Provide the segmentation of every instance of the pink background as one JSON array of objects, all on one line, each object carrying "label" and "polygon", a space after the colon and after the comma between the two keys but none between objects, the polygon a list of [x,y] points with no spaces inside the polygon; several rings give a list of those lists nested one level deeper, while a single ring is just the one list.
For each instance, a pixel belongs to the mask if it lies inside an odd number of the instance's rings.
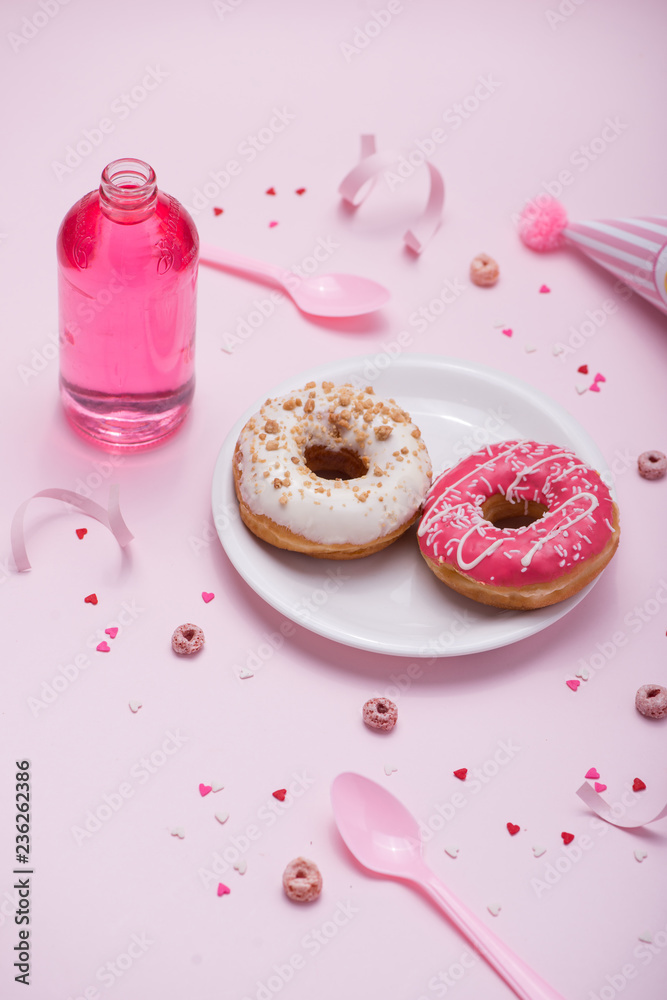
[{"label": "pink background", "polygon": [[[583,2],[485,2],[402,0],[378,36],[349,52],[384,3],[267,1],[114,3],[14,0],[1,7],[4,166],[0,224],[3,343],[1,600],[4,626],[0,782],[0,996],[25,996],[13,979],[14,760],[30,758],[33,778],[32,996],[42,1000],[94,997],[290,998],[387,997],[393,1000],[501,1000],[511,993],[481,961],[464,970],[465,941],[418,892],[368,876],[351,861],[332,825],[328,786],[342,769],[358,770],[390,788],[435,832],[425,849],[427,861],[466,903],[568,1000],[659,1000],[666,990],[665,820],[638,833],[598,827],[573,793],[595,764],[616,802],[637,775],[648,784],[637,810],[657,812],[667,798],[664,724],[644,720],[632,707],[639,684],[666,682],[665,482],[648,483],[636,475],[636,455],[649,448],[665,449],[666,318],[636,296],[624,300],[609,275],[573,251],[540,258],[521,247],[511,219],[527,198],[569,175],[562,197],[573,220],[664,212],[664,114],[659,87],[664,59],[665,6],[658,0]],[[595,439],[615,474],[624,533],[618,555],[593,591],[572,613],[539,635],[494,652],[436,661],[398,697],[400,724],[387,739],[363,728],[359,709],[370,695],[388,690],[413,661],[352,650],[297,627],[280,645],[281,618],[244,584],[211,534],[209,488],[216,454],[238,415],[280,380],[328,360],[378,352],[404,328],[414,332],[414,351],[479,361],[527,381],[567,408]],[[200,274],[196,397],[191,417],[177,438],[151,453],[113,459],[77,438],[64,422],[57,396],[55,233],[68,206],[97,184],[105,163],[128,154],[151,162],[161,187],[185,203],[233,158],[243,169],[195,217],[202,239],[287,266],[304,261],[321,239],[338,245],[321,270],[359,272],[388,285],[394,298],[381,313],[357,322],[314,321],[283,301],[249,339],[227,354],[220,347],[270,289],[203,267]],[[431,155],[448,186],[443,226],[419,259],[404,250],[400,237],[422,206],[427,183],[422,169],[393,192],[382,181],[356,215],[341,206],[337,185],[358,158],[360,132],[375,132],[380,150],[426,140],[437,127],[447,134]],[[34,502],[27,517],[32,572],[18,577],[8,565],[10,516],[21,501],[46,486],[88,490],[104,504],[109,481],[119,482],[123,512],[136,537],[125,559],[105,528],[52,502]],[[324,875],[324,894],[312,907],[292,907],[281,894],[281,872],[300,852],[316,859]],[[259,833],[244,853],[248,872],[224,871],[231,893],[220,900],[200,872],[243,845],[250,825]],[[207,649],[194,661],[177,660],[168,646],[172,628],[189,619],[205,628]],[[79,847],[72,831],[128,781],[134,794]],[[477,791],[451,776],[455,767],[488,768],[502,740],[520,749]],[[77,654],[91,664],[37,715],[28,706]],[[466,289],[422,334],[409,316],[436,297],[448,280]],[[483,249],[500,261],[502,279],[492,291],[469,286],[468,262]],[[53,165],[105,118],[113,125],[81,162],[59,178]],[[268,125],[277,107],[294,117],[250,163],[242,143]],[[294,786],[299,774],[306,788],[274,822],[266,810],[274,788]],[[583,363],[606,377],[600,393],[576,394]],[[108,655],[94,652],[99,634],[131,607]],[[146,944],[121,974],[99,971],[125,954],[134,934]],[[150,67],[159,83],[130,109],[122,95],[141,85]],[[591,656],[598,667],[575,694],[564,683]],[[567,860],[559,834],[565,829],[589,848]],[[617,123],[615,139],[584,153],[610,119]],[[188,738],[176,753],[159,754],[169,731]],[[296,954],[302,966],[284,985],[276,976]],[[238,680],[244,662],[265,655],[253,679]],[[202,800],[197,785],[213,778],[226,787]],[[618,307],[598,329],[589,325],[610,299]],[[139,761],[156,753],[161,765],[145,779]],[[582,345],[554,357],[553,343]],[[448,808],[454,792],[464,795],[464,807]],[[655,936],[652,949],[637,940],[647,930]],[[471,98],[485,79],[484,101]],[[523,828],[511,839],[508,820]]]}]

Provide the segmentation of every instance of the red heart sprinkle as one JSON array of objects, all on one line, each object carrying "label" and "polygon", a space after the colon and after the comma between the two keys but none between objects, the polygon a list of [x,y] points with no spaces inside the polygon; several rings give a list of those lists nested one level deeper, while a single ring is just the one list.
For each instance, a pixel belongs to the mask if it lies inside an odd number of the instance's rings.
[{"label": "red heart sprinkle", "polygon": [[222,883],[218,883],[217,892],[218,898],[231,892],[230,888],[226,885]]},{"label": "red heart sprinkle", "polygon": [[277,227],[278,223],[279,222],[275,221],[270,221],[269,224],[269,228]]},{"label": "red heart sprinkle", "polygon": [[200,795],[203,797],[209,794],[212,790],[212,786],[199,783],[199,789]]},{"label": "red heart sprinkle", "polygon": [[633,782],[632,789],[634,792],[646,789],[646,785],[640,778],[635,778]]},{"label": "red heart sprinkle", "polygon": [[274,187],[269,187],[271,188],[267,189],[265,193],[268,195],[275,196],[276,192]]},{"label": "red heart sprinkle", "polygon": [[583,374],[587,374],[589,373],[589,369],[587,364],[583,364],[576,370],[580,373]]},{"label": "red heart sprinkle", "polygon": [[219,216],[219,215],[223,214],[224,211],[225,210],[219,207],[214,207],[213,210],[215,216]]},{"label": "red heart sprinkle", "polygon": [[115,639],[118,633],[118,627],[112,627],[105,629],[105,634],[109,635],[111,639]]},{"label": "red heart sprinkle", "polygon": [[305,187],[301,187],[303,188],[296,189],[295,193],[298,195],[302,195],[306,192],[306,188]]},{"label": "red heart sprinkle", "polygon": [[456,777],[462,781],[466,779],[468,768],[461,768],[452,772]]},{"label": "red heart sprinkle", "polygon": [[574,835],[570,833],[566,832],[561,832],[561,836],[565,845],[567,845],[574,840]]},{"label": "red heart sprinkle", "polygon": [[509,832],[511,836],[516,835],[520,830],[520,826],[509,822],[506,825]]},{"label": "red heart sprinkle", "polygon": [[105,653],[110,651],[110,647],[106,641],[102,641],[96,646],[96,650],[101,652],[105,652]]},{"label": "red heart sprinkle", "polygon": [[89,603],[93,605],[98,605],[98,599],[96,594],[92,593],[84,598],[84,602]]},{"label": "red heart sprinkle", "polygon": [[510,337],[513,335],[513,330],[510,328],[505,328],[507,329],[502,329],[502,332],[505,336]]},{"label": "red heart sprinkle", "polygon": [[215,596],[215,594],[211,592],[202,592],[201,596],[205,603],[209,603]]},{"label": "red heart sprinkle", "polygon": [[570,679],[566,681],[566,684],[571,690],[576,691],[580,685],[580,681],[575,679]]},{"label": "red heart sprinkle", "polygon": [[287,793],[287,790],[283,788],[275,791],[272,793],[273,797],[280,801],[284,801]]},{"label": "red heart sprinkle", "polygon": [[551,289],[547,286],[544,284],[540,287],[539,292],[543,294],[546,293],[550,293]]},{"label": "red heart sprinkle", "polygon": [[88,529],[84,528],[79,528],[77,529],[76,530],[76,534],[79,539],[83,539],[83,538],[87,533]]}]

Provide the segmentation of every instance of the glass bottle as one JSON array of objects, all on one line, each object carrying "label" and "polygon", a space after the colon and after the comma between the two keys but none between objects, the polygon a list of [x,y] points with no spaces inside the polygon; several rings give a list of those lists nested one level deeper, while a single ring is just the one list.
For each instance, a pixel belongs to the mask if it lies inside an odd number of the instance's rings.
[{"label": "glass bottle", "polygon": [[158,190],[154,170],[142,160],[126,158],[111,162],[103,171],[99,190],[87,193],[66,214],[57,237],[59,299],[60,381],[61,397],[68,418],[81,433],[114,450],[146,447],[162,440],[181,424],[190,406],[194,388],[194,349],[199,238],[192,218],[176,199]]}]

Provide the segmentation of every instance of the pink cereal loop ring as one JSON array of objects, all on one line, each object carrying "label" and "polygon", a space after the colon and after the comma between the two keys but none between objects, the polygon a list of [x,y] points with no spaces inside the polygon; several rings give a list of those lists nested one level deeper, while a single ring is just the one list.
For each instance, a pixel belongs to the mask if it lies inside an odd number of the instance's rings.
[{"label": "pink cereal loop ring", "polygon": [[199,627],[191,623],[186,623],[177,627],[173,633],[172,638],[172,649],[177,653],[181,655],[189,655],[198,652],[203,646],[205,642],[205,638],[203,630]]},{"label": "pink cereal loop ring", "polygon": [[667,689],[663,686],[655,684],[646,684],[639,688],[636,694],[635,705],[638,711],[643,715],[649,718],[657,719],[661,719],[667,716]]},{"label": "pink cereal loop ring", "polygon": [[368,700],[364,705],[362,710],[363,720],[365,724],[372,728],[385,731],[392,730],[397,721],[398,715],[398,710],[396,705],[391,700],[381,697]]},{"label": "pink cereal loop ring", "polygon": [[640,476],[646,479],[653,480],[661,478],[667,470],[667,456],[662,452],[655,450],[643,452],[638,458],[638,469]]},{"label": "pink cereal loop ring", "polygon": [[483,287],[487,287],[496,283],[499,277],[499,267],[496,261],[486,253],[479,253],[472,261],[470,267],[470,277],[473,284]]},{"label": "pink cereal loop ring", "polygon": [[322,876],[316,864],[312,861],[300,856],[288,863],[282,877],[284,891],[290,900],[297,902],[311,902],[319,896],[322,888]]}]

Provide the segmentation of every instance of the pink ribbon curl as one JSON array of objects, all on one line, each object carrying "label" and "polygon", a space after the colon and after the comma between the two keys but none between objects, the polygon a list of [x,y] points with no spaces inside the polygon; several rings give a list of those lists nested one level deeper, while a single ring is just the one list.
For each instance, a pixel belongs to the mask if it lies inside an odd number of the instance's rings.
[{"label": "pink ribbon curl", "polygon": [[614,817],[613,809],[589,783],[583,783],[577,791],[578,797],[594,812],[602,819],[611,825],[624,829],[637,829],[659,820],[667,816],[667,804],[656,815],[641,822],[624,822]]},{"label": "pink ribbon curl", "polygon": [[134,537],[125,523],[119,507],[119,486],[114,484],[110,486],[108,508],[101,505],[70,490],[57,488],[45,489],[35,494],[22,503],[15,512],[11,526],[11,547],[17,571],[24,572],[31,568],[25,545],[24,520],[25,511],[32,500],[41,497],[62,501],[75,507],[83,513],[97,520],[110,530],[123,549]]},{"label": "pink ribbon curl", "polygon": [[[394,165],[401,157],[410,156],[409,152],[398,150],[376,151],[375,135],[361,135],[361,162],[344,177],[339,187],[339,193],[352,207],[358,207],[368,196],[378,175],[383,171]],[[437,230],[441,222],[445,193],[444,181],[440,172],[429,162],[424,159],[423,163],[428,169],[430,185],[427,203],[422,213],[410,229],[404,234],[403,239],[407,246],[416,253],[420,254]]]}]

